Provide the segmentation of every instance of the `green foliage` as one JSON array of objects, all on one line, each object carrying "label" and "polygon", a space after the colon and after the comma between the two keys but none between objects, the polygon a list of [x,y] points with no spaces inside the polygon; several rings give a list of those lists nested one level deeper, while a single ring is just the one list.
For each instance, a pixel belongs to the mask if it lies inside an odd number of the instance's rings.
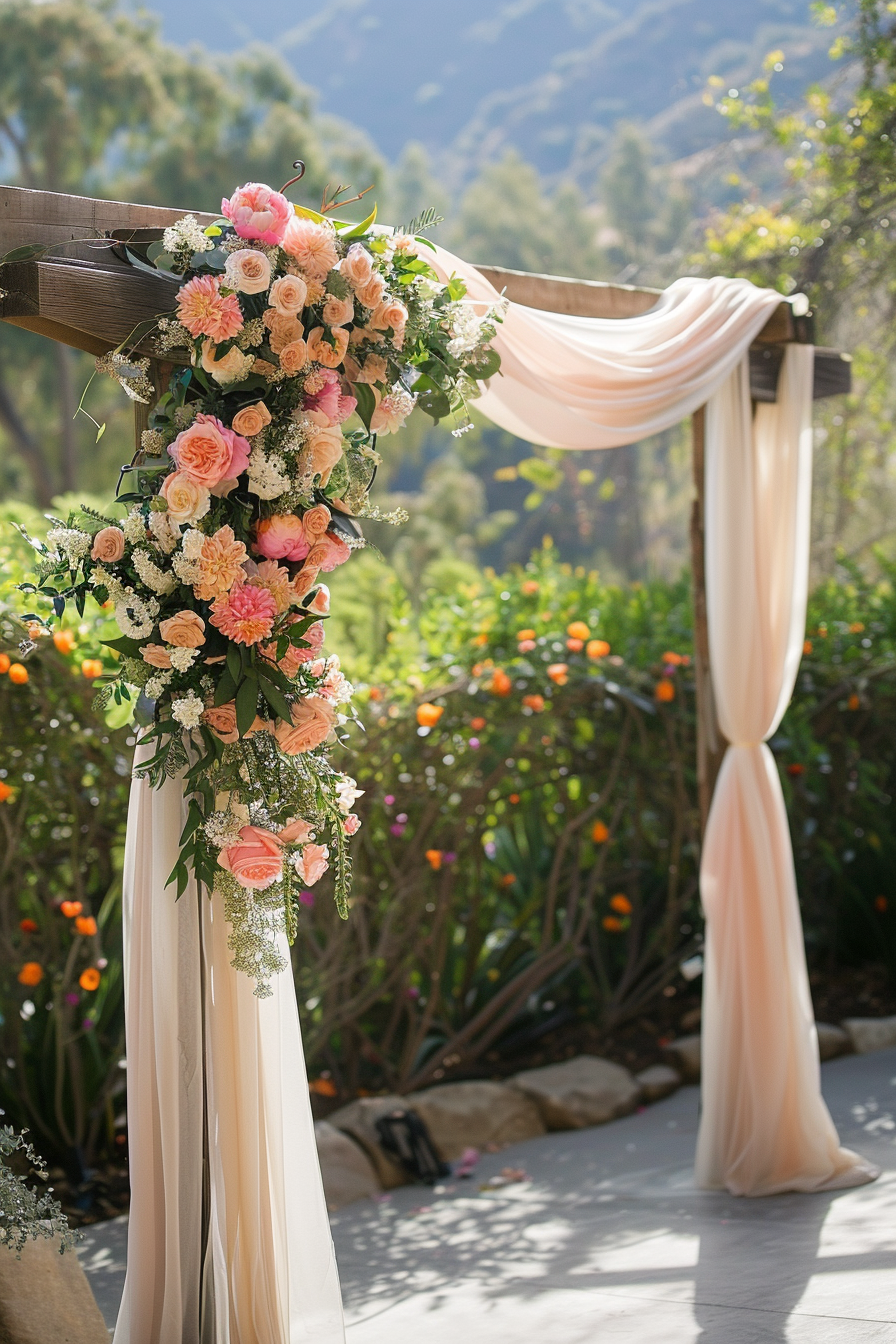
[{"label": "green foliage", "polygon": [[52,1189],[39,1194],[23,1176],[11,1169],[10,1159],[17,1164],[28,1163],[31,1177],[45,1182],[48,1178],[45,1162],[26,1139],[7,1125],[0,1128],[0,1242],[19,1257],[28,1239],[60,1238],[60,1253],[75,1246],[76,1236],[70,1229],[58,1202],[52,1198]]}]

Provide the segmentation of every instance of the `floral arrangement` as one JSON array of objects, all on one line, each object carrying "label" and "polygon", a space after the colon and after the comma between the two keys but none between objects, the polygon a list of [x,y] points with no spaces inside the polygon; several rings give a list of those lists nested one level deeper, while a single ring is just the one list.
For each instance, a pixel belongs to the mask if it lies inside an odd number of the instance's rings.
[{"label": "floral arrangement", "polygon": [[[474,306],[457,277],[442,284],[426,256],[431,245],[419,232],[382,229],[372,215],[360,225],[331,219],[336,197],[317,212],[292,205],[282,193],[253,182],[222,201],[222,217],[206,228],[187,215],[134,261],[168,274],[177,285],[176,305],[149,336],[155,355],[174,366],[168,387],[155,403],[137,455],[122,474],[127,517],[116,520],[83,508],[54,524],[39,552],[38,582],[25,587],[52,600],[57,616],[71,600],[81,612],[88,597],[112,605],[121,637],[108,642],[121,658],[118,674],[103,681],[101,701],[139,698],[137,716],[152,752],[136,769],[155,786],[182,773],[190,803],[173,880],[181,894],[190,875],[223,898],[235,966],[255,977],[257,995],[271,993],[266,980],[286,966],[277,935],[295,936],[300,893],[332,868],[338,911],[347,914],[351,868],[347,840],[361,824],[351,808],[359,792],[353,779],[333,769],[327,752],[351,714],[352,688],[323,643],[330,598],[324,578],[364,544],[359,519],[381,516],[368,499],[377,464],[376,438],[397,431],[416,406],[437,420],[453,415],[458,433],[468,425],[467,402],[500,363],[490,344],[502,311]],[[97,362],[138,402],[155,399],[149,359],[120,348]]]}]

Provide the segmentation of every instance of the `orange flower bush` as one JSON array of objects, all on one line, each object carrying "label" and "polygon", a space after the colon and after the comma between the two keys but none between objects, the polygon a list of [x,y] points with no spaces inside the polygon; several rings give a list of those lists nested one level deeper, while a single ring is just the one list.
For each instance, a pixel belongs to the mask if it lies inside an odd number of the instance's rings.
[{"label": "orange flower bush", "polygon": [[606,641],[601,639],[594,639],[588,641],[586,648],[586,653],[589,658],[595,660],[601,659],[609,655],[611,648],[610,644]]},{"label": "orange flower bush", "polygon": [[623,931],[623,924],[622,920],[615,916],[604,916],[602,920],[602,927],[608,932],[615,933],[619,933]]},{"label": "orange flower bush", "polygon": [[669,703],[675,700],[675,687],[672,681],[668,679],[664,679],[657,683],[654,689],[654,695],[656,700],[662,703]]},{"label": "orange flower bush", "polygon": [[100,972],[97,968],[91,967],[84,970],[79,977],[79,984],[82,989],[88,992],[92,992],[98,989],[101,982],[101,976]]},{"label": "orange flower bush", "polygon": [[77,933],[86,936],[94,936],[97,932],[97,924],[95,919],[91,916],[80,916],[75,918],[74,922]]},{"label": "orange flower bush", "polygon": [[8,654],[4,653],[0,653],[0,674],[5,674],[9,671],[11,664],[11,660]]},{"label": "orange flower bush", "polygon": [[89,680],[95,679],[103,675],[104,667],[102,661],[98,659],[84,659],[81,664],[81,672],[84,677]]},{"label": "orange flower bush", "polygon": [[444,712],[444,708],[428,702],[424,702],[417,707],[416,714],[417,723],[422,727],[432,728],[437,725]]},{"label": "orange flower bush", "polygon": [[29,988],[33,988],[40,984],[44,976],[44,970],[40,963],[33,961],[28,961],[22,966],[17,977],[19,983]]},{"label": "orange flower bush", "polygon": [[67,918],[71,919],[81,914],[84,905],[79,901],[64,900],[60,905],[60,912]]},{"label": "orange flower bush", "polygon": [[67,629],[57,629],[53,634],[53,642],[58,652],[65,655],[70,654],[76,646],[75,638],[71,630]]},{"label": "orange flower bush", "polygon": [[590,630],[586,623],[580,620],[571,622],[566,628],[566,634],[571,638],[580,642],[579,647],[583,646],[584,642],[590,638]]},{"label": "orange flower bush", "polygon": [[512,690],[512,680],[503,669],[497,668],[493,674],[489,688],[493,694],[502,697],[509,696]]},{"label": "orange flower bush", "polygon": [[29,680],[29,674],[25,666],[17,662],[13,662],[8,669],[8,675],[9,679],[13,684],[21,686],[27,684]]},{"label": "orange flower bush", "polygon": [[563,686],[567,684],[568,678],[568,665],[564,663],[551,664],[547,669],[547,675],[552,682],[559,686]]},{"label": "orange flower bush", "polygon": [[612,910],[621,915],[627,916],[632,913],[632,905],[627,896],[623,893],[616,893],[610,899],[609,903]]},{"label": "orange flower bush", "polygon": [[438,871],[442,868],[443,855],[443,851],[438,849],[429,849],[425,851],[425,857],[433,871]]},{"label": "orange flower bush", "polygon": [[591,833],[592,841],[596,844],[602,844],[606,843],[610,835],[609,829],[603,821],[599,820],[594,823]]},{"label": "orange flower bush", "polygon": [[545,705],[544,697],[538,694],[530,694],[522,697],[522,704],[526,707],[532,710],[533,713],[540,713],[544,711]]},{"label": "orange flower bush", "polygon": [[7,801],[12,797],[14,791],[10,785],[5,782],[5,780],[0,780],[0,803]]}]

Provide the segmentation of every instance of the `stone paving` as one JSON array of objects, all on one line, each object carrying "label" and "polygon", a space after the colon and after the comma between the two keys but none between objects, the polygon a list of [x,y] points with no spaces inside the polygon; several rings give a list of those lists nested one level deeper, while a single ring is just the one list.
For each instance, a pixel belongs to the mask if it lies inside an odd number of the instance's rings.
[{"label": "stone paving", "polygon": [[[844,1141],[884,1169],[873,1185],[829,1195],[786,1195],[749,1201],[695,1190],[691,1172],[698,1111],[698,1088],[688,1088],[634,1116],[592,1129],[547,1135],[484,1158],[470,1180],[402,1189],[343,1209],[331,1218],[346,1306],[348,1344],[419,1344],[422,1331],[428,1344],[685,1344],[896,1344],[896,1050],[838,1059],[823,1066],[824,1092]],[[113,1323],[123,1275],[125,1219],[91,1229],[80,1254],[107,1322]],[[483,1191],[481,1187],[508,1166],[523,1171],[528,1179]]]}]

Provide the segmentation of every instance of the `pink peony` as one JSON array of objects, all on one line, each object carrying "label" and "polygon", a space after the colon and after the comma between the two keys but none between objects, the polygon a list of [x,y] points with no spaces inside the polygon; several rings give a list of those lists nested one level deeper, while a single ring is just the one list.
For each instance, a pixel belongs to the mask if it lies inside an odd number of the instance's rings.
[{"label": "pink peony", "polygon": [[328,424],[332,425],[336,423],[340,393],[340,383],[338,374],[334,370],[327,368],[322,368],[319,373],[319,379],[323,381],[323,386],[317,391],[309,395],[305,394],[304,407],[306,411],[316,410],[326,416]]},{"label": "pink peony", "polygon": [[248,183],[235,191],[229,200],[222,199],[222,214],[232,222],[238,236],[247,239],[256,239],[264,243],[274,245],[282,243],[290,221],[296,217],[288,200],[280,193],[263,184]]},{"label": "pink peony", "polygon": [[301,519],[291,514],[277,514],[261,520],[257,523],[255,549],[267,559],[301,561],[308,555],[309,542]]},{"label": "pink peony", "polygon": [[301,855],[295,862],[296,870],[302,880],[312,887],[328,869],[329,850],[327,846],[315,844],[306,844],[303,849]]},{"label": "pink peony", "polygon": [[221,295],[220,282],[215,276],[195,276],[178,291],[177,318],[194,337],[207,336],[217,343],[230,339],[238,333],[244,324],[239,301],[235,294]]},{"label": "pink peony", "polygon": [[338,257],[335,245],[335,233],[331,226],[319,224],[311,220],[293,215],[287,227],[283,241],[283,248],[295,261],[305,276],[322,281],[330,270],[337,265]]},{"label": "pink peony", "polygon": [[249,646],[255,644],[271,635],[277,611],[275,598],[266,588],[242,583],[216,598],[213,604],[210,623],[220,630],[231,641]]},{"label": "pink peony", "polygon": [[190,426],[179,434],[169,449],[180,471],[186,473],[201,485],[211,488],[226,480],[235,480],[249,465],[250,446],[246,439],[235,433],[215,417],[199,413]]},{"label": "pink peony", "polygon": [[238,844],[229,846],[220,852],[218,860],[220,866],[233,874],[239,884],[244,888],[261,890],[267,888],[282,875],[283,862],[282,849],[278,837],[266,829],[250,825],[240,828]]}]

